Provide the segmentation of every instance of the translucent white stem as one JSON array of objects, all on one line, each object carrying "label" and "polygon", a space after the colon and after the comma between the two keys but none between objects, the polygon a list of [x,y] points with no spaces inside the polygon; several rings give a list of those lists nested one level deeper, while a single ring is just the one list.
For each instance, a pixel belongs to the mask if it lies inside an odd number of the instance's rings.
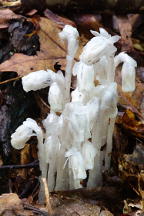
[{"label": "translucent white stem", "polygon": [[115,73],[114,60],[114,56],[112,56],[108,57],[107,74],[107,79],[108,83],[114,82],[115,77]]},{"label": "translucent white stem", "polygon": [[66,57],[67,63],[66,67],[65,82],[65,96],[66,94],[65,99],[65,103],[71,102],[70,101],[70,92],[71,82],[72,72],[73,62],[74,58],[68,55],[67,54],[67,59]]},{"label": "translucent white stem", "polygon": [[44,145],[43,140],[40,136],[40,139],[38,136],[38,151],[39,165],[41,172],[40,180],[40,184],[39,199],[39,203],[43,203],[45,199],[44,193],[45,195],[44,189],[45,191],[44,186],[44,185],[42,181],[42,178],[46,178],[47,170],[47,165],[45,161],[44,152]]},{"label": "translucent white stem", "polygon": [[105,159],[105,170],[108,170],[110,167],[111,156],[112,150],[113,136],[115,121],[116,118],[111,118],[109,121],[108,129],[107,138],[106,146]]},{"label": "translucent white stem", "polygon": [[96,121],[95,119],[95,121],[92,131],[92,142],[94,146],[96,149],[96,153],[94,162],[94,166],[93,170],[89,171],[89,177],[87,185],[88,188],[92,188],[94,187],[102,184],[102,170],[101,153],[102,139],[101,135],[102,127],[101,128],[102,116],[100,112]]},{"label": "translucent white stem", "polygon": [[65,157],[65,151],[66,151],[65,147],[61,147],[57,160],[57,175],[56,184],[55,191],[57,191],[68,190],[69,188],[69,177],[68,164],[65,165],[66,158]]}]

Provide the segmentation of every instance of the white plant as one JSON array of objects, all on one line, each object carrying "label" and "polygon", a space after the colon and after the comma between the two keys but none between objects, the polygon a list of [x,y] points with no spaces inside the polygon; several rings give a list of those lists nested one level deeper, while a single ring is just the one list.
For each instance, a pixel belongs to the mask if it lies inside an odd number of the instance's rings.
[{"label": "white plant", "polygon": [[[81,181],[87,178],[87,187],[91,188],[96,186],[102,184],[102,173],[110,168],[111,155],[112,151],[112,140],[115,121],[117,113],[117,103],[118,99],[117,90],[117,85],[115,81],[115,71],[117,66],[123,62],[122,71],[122,89],[125,91],[134,91],[135,87],[135,74],[136,62],[129,56],[125,53],[121,53],[115,57],[116,48],[113,44],[119,40],[120,36],[112,36],[100,27],[100,32],[90,31],[94,36],[85,46],[80,56],[80,61],[73,65],[75,55],[78,48],[78,33],[76,28],[66,25],[61,33],[59,34],[61,38],[67,42],[67,58],[66,75],[64,77],[61,71],[55,74],[52,70],[34,72],[29,74],[22,78],[23,87],[25,91],[35,91],[50,86],[48,96],[48,100],[51,110],[46,119],[42,121],[45,131],[44,133],[34,120],[26,120],[16,131],[12,136],[11,142],[13,147],[18,149],[22,149],[31,136],[36,135],[38,138],[38,145],[40,168],[42,172],[42,176],[47,176],[49,191],[74,189],[82,187]],[[71,78],[72,74],[77,77],[77,85],[75,90],[70,94]],[[89,174],[87,177],[87,171]]]},{"label": "white plant", "polygon": [[60,38],[66,41],[67,45],[67,55],[66,59],[67,61],[65,73],[65,86],[66,92],[65,103],[70,102],[70,89],[71,83],[72,69],[73,65],[74,57],[78,48],[78,40],[79,34],[76,28],[73,27],[69,25],[65,25],[64,29],[59,34]]}]

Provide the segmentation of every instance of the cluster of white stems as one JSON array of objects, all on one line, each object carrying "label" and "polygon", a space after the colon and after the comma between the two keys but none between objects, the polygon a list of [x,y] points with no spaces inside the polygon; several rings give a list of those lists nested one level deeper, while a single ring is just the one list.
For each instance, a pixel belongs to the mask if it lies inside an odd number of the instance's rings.
[{"label": "cluster of white stems", "polygon": [[[117,115],[117,102],[118,98],[117,91],[117,85],[115,81],[115,71],[117,66],[121,63],[123,63],[121,72],[122,76],[122,90],[126,92],[131,92],[135,90],[135,72],[136,62],[124,52],[115,56],[117,49],[113,44],[119,40],[120,36],[112,36],[100,27],[100,32],[90,31],[94,36],[84,47],[82,52],[79,58],[79,62],[74,63],[74,57],[78,48],[78,40],[79,34],[76,28],[66,25],[61,33],[59,33],[60,38],[66,41],[68,49],[66,58],[67,62],[65,76],[60,70],[56,73],[50,70],[44,71],[43,70],[30,73],[22,78],[23,89],[27,92],[32,90],[35,91],[50,86],[48,94],[48,101],[51,110],[46,119],[42,121],[45,131],[39,126],[36,121],[30,118],[26,119],[21,126],[18,127],[11,137],[11,143],[14,148],[19,149],[23,148],[31,136],[37,136],[38,142],[38,153],[41,177],[47,178],[49,190],[52,191],[75,189],[83,187],[83,180],[86,179],[87,188],[92,188],[102,183],[102,172],[110,168],[110,164],[112,148],[112,139],[116,115]],[[70,93],[71,81],[72,75],[77,77],[77,85],[75,90]],[[43,187],[41,184],[40,197],[43,195]]]}]

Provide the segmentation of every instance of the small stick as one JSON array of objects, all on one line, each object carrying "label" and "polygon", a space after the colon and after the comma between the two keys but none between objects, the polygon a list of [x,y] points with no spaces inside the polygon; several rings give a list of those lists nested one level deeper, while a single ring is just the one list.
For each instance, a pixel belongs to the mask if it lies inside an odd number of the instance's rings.
[{"label": "small stick", "polygon": [[0,82],[0,85],[6,84],[7,83],[18,80],[22,77],[20,76],[13,78]]},{"label": "small stick", "polygon": [[46,205],[46,206],[49,214],[52,215],[53,211],[51,206],[50,201],[49,191],[47,183],[46,178],[42,178],[42,181],[44,185],[44,187],[45,191],[44,189],[45,193]]},{"label": "small stick", "polygon": [[26,164],[20,165],[6,165],[0,166],[0,170],[3,169],[15,169],[28,168],[38,167],[39,165],[38,160],[35,160],[34,162]]},{"label": "small stick", "polygon": [[24,209],[30,210],[39,215],[44,216],[48,216],[48,213],[37,208],[29,204],[25,204],[24,202],[23,206],[24,204]]}]

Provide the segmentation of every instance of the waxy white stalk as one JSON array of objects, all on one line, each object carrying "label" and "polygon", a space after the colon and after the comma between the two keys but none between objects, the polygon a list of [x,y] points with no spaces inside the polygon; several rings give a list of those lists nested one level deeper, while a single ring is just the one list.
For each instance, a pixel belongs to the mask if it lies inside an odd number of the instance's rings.
[{"label": "waxy white stalk", "polygon": [[79,34],[76,28],[73,27],[69,25],[65,25],[64,29],[59,33],[60,38],[66,41],[67,45],[67,55],[66,59],[67,61],[66,68],[65,72],[66,72],[65,77],[66,87],[65,85],[66,90],[65,103],[70,102],[70,89],[71,83],[72,69],[73,65],[74,57],[78,48],[78,40]]},{"label": "waxy white stalk", "polygon": [[52,111],[57,112],[61,112],[63,110],[64,106],[64,92],[62,88],[62,87],[55,82],[50,86],[48,97],[48,101],[50,105]]},{"label": "waxy white stalk", "polygon": [[96,154],[96,150],[92,143],[88,141],[86,142],[84,142],[82,148],[82,155],[84,159],[84,162],[85,170],[92,170],[94,167],[94,159]]}]

